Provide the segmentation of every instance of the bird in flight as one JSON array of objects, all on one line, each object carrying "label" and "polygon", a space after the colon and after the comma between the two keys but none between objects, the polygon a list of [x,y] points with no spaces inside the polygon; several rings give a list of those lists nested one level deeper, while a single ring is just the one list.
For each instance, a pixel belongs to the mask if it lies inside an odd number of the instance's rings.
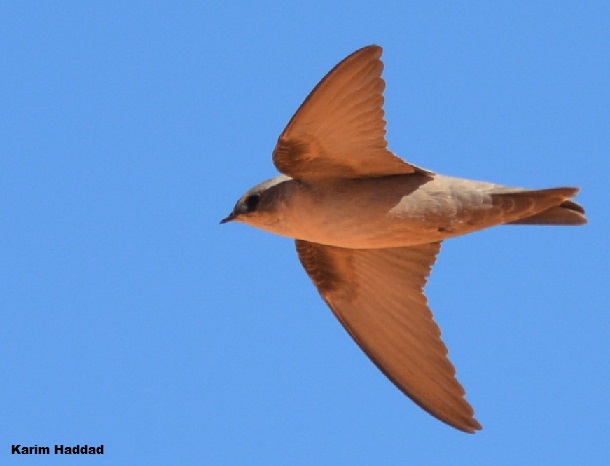
[{"label": "bird in flight", "polygon": [[397,387],[423,409],[443,422],[464,432],[472,433],[481,428],[460,384],[422,290],[444,239],[503,224],[542,225],[585,225],[584,209],[571,199],[579,192],[575,186],[533,190],[444,176],[404,161],[386,148],[381,50],[379,46],[371,45],[358,50],[339,63],[318,83],[293,116],[278,139],[272,158],[281,175],[254,186],[239,199],[232,211],[221,223],[236,221],[279,235],[295,239],[298,258],[323,299],[343,326],[364,352]]}]

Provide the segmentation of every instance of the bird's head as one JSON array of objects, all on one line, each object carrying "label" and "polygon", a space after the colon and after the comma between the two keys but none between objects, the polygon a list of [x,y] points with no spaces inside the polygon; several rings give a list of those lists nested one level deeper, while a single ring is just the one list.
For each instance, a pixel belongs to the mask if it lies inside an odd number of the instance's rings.
[{"label": "bird's head", "polygon": [[265,230],[270,230],[270,227],[278,222],[280,217],[280,207],[283,192],[282,188],[282,184],[292,179],[284,175],[279,176],[265,181],[249,189],[236,203],[231,213],[219,223],[223,224],[232,221],[237,221]]}]

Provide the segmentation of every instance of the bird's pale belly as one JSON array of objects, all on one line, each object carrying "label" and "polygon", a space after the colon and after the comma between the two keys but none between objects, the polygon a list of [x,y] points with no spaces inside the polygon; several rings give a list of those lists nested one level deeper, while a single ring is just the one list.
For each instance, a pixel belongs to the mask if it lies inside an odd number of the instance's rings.
[{"label": "bird's pale belly", "polygon": [[334,185],[299,186],[291,197],[290,236],[308,241],[348,248],[361,249],[399,247],[435,242],[454,236],[478,230],[497,223],[485,213],[493,209],[489,195],[482,189],[467,191],[457,189],[458,179],[437,176],[433,177],[416,177],[409,175],[374,179],[345,181]]}]

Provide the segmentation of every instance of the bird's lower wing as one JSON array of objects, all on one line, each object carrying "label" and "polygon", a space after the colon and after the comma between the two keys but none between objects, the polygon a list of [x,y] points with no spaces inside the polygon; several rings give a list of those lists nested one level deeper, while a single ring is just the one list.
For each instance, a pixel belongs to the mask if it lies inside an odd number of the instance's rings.
[{"label": "bird's lower wing", "polygon": [[366,354],[395,385],[421,407],[440,420],[460,430],[471,433],[482,428],[475,419],[473,410],[464,398],[465,391],[455,377],[455,370],[447,356],[447,350],[440,337],[440,330],[434,321],[422,291],[441,243],[434,243],[413,247],[367,250],[345,249],[297,240],[296,246],[300,261],[325,301],[348,332]]}]

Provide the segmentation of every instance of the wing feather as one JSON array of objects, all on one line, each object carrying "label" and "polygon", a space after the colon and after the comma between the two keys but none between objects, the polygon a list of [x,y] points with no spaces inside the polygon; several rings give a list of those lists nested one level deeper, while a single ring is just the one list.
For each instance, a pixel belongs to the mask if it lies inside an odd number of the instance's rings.
[{"label": "wing feather", "polygon": [[405,162],[387,149],[385,124],[383,108],[383,92],[385,84],[381,76],[383,65],[380,59],[382,49],[377,46],[368,46],[357,51],[342,61],[325,76],[309,95],[291,119],[280,136],[273,154],[273,162],[280,172],[297,179],[336,178],[353,178],[413,173],[421,170]]},{"label": "wing feather", "polygon": [[297,240],[296,247],[301,262],[323,298],[341,323],[366,354],[397,387],[425,410],[442,421],[462,431],[473,432],[481,428],[480,424],[475,420],[473,410],[464,398],[464,390],[456,378],[454,368],[447,356],[447,350],[441,339],[439,330],[428,307],[423,289],[441,243],[411,247],[369,250],[356,250],[340,248]]}]

